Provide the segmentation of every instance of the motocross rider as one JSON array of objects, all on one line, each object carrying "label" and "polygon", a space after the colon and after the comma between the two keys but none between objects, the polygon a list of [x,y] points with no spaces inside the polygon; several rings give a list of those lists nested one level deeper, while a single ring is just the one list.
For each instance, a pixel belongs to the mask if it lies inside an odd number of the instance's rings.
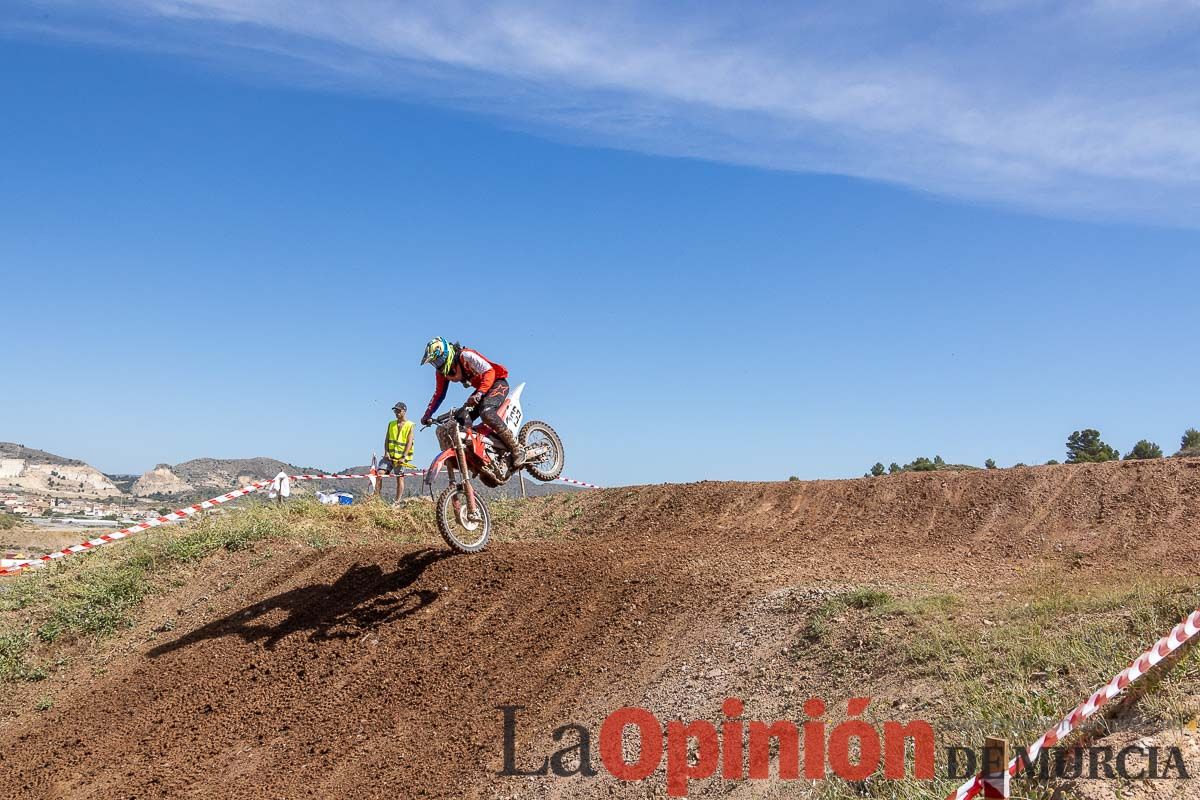
[{"label": "motocross rider", "polygon": [[429,340],[420,364],[430,363],[436,370],[436,390],[421,420],[423,425],[430,425],[434,414],[444,400],[450,381],[459,382],[475,390],[464,405],[459,421],[463,424],[478,416],[491,428],[493,434],[510,450],[513,469],[520,468],[525,462],[527,454],[497,412],[509,394],[508,371],[503,365],[490,361],[477,351],[439,337]]}]

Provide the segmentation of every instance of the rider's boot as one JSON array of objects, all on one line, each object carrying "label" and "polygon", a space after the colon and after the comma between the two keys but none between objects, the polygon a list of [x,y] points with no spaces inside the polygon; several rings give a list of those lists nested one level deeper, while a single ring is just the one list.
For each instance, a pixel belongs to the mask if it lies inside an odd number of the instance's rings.
[{"label": "rider's boot", "polygon": [[512,467],[517,469],[524,465],[526,460],[526,455],[525,450],[520,444],[512,432],[507,428],[501,428],[496,435],[510,451]]}]

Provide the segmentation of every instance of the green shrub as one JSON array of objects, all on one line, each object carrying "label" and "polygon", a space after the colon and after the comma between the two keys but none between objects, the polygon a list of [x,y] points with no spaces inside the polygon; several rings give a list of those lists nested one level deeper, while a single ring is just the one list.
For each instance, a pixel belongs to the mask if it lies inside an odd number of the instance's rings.
[{"label": "green shrub", "polygon": [[893,598],[889,593],[869,587],[864,587],[844,593],[837,598],[846,606],[857,609],[865,609],[883,606],[891,602]]},{"label": "green shrub", "polygon": [[1155,443],[1144,439],[1137,442],[1132,450],[1125,456],[1125,460],[1136,460],[1155,459],[1163,457],[1163,450]]},{"label": "green shrub", "polygon": [[811,642],[821,641],[832,631],[831,620],[845,609],[851,608],[860,610],[882,608],[886,607],[893,603],[894,599],[890,594],[870,587],[864,587],[834,594],[811,613],[802,630],[803,637]]},{"label": "green shrub", "polygon": [[1181,455],[1186,456],[1190,455],[1195,456],[1200,456],[1200,430],[1193,428],[1189,428],[1185,432],[1181,439],[1180,451],[1175,455]]},{"label": "green shrub", "polygon": [[31,636],[26,632],[6,630],[0,632],[0,683],[14,681],[36,681],[46,677],[46,672],[28,662],[28,656],[32,643]]}]

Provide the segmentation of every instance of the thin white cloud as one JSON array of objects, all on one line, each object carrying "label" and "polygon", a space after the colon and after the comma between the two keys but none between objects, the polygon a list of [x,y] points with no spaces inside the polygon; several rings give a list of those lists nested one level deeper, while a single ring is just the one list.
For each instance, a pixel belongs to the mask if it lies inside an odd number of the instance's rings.
[{"label": "thin white cloud", "polygon": [[1072,3],[1024,0],[829,3],[730,6],[727,12],[696,4],[513,2],[342,0],[61,0],[36,4],[52,13],[52,23],[111,34],[117,29],[142,42],[225,55],[244,67],[305,81],[328,80],[351,89],[384,90],[494,113],[553,134],[662,154],[693,156],[783,169],[827,172],[895,182],[933,192],[1076,216],[1118,218],[1196,226],[1200,215],[1200,0],[1088,0]]}]

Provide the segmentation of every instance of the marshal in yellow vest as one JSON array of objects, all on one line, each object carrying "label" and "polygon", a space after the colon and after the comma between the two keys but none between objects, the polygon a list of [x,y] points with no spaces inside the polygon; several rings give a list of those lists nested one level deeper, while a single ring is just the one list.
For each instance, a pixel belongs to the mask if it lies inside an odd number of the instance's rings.
[{"label": "marshal in yellow vest", "polygon": [[413,462],[404,460],[415,424],[410,420],[406,420],[402,423],[392,419],[388,424],[386,439],[386,455],[395,467],[413,467]]}]

